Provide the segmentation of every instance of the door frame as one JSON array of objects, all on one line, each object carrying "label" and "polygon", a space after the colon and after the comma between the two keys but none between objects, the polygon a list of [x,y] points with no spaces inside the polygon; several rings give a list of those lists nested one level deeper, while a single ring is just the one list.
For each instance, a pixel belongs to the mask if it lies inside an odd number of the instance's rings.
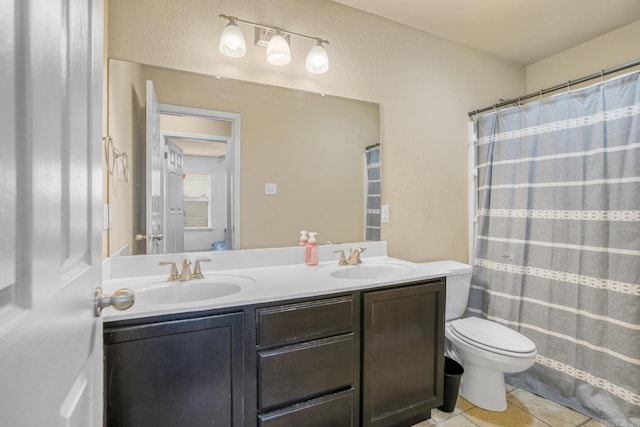
[{"label": "door frame", "polygon": [[160,103],[159,108],[160,114],[165,114],[183,116],[190,116],[231,122],[231,137],[222,137],[206,135],[199,135],[161,131],[164,136],[183,136],[187,135],[192,139],[201,139],[226,143],[227,167],[227,246],[228,250],[240,249],[240,166],[241,144],[241,115],[237,113]]}]

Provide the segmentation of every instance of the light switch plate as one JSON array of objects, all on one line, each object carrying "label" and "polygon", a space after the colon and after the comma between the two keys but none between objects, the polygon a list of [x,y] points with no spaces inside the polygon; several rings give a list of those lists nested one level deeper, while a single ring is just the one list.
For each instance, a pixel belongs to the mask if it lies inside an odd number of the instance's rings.
[{"label": "light switch plate", "polygon": [[265,195],[276,195],[277,193],[277,184],[275,183],[265,183]]},{"label": "light switch plate", "polygon": [[389,205],[382,205],[381,208],[381,222],[384,223],[388,223],[390,220],[390,214]]},{"label": "light switch plate", "polygon": [[104,204],[103,215],[103,231],[106,231],[111,229],[112,227],[111,214],[111,206],[108,204]]}]

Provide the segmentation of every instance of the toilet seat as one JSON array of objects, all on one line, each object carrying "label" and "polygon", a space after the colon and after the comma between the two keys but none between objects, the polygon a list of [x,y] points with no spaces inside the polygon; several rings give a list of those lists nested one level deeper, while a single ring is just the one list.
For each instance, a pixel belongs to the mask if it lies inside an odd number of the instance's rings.
[{"label": "toilet seat", "polygon": [[536,346],[531,340],[518,332],[495,322],[475,317],[468,317],[450,322],[450,332],[454,334],[459,339],[469,344],[487,351],[498,354],[517,358],[522,357],[526,358],[536,353]]}]

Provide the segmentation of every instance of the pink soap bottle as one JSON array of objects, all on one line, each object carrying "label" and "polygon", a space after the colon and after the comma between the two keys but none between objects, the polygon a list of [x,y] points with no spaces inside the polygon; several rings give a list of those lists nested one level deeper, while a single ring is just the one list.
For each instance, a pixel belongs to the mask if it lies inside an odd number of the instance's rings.
[{"label": "pink soap bottle", "polygon": [[305,248],[305,260],[306,264],[310,266],[314,266],[318,264],[319,258],[319,250],[318,246],[316,242],[316,237],[315,237],[317,233],[313,232],[309,232],[309,236],[307,244]]}]

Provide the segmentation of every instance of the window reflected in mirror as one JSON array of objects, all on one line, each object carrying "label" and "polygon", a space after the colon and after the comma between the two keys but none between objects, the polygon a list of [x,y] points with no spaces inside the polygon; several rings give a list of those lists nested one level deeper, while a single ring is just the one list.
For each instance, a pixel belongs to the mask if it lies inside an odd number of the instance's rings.
[{"label": "window reflected in mirror", "polygon": [[211,228],[212,221],[211,198],[211,174],[194,174],[186,173],[183,175],[184,185],[184,229],[195,228]]}]

